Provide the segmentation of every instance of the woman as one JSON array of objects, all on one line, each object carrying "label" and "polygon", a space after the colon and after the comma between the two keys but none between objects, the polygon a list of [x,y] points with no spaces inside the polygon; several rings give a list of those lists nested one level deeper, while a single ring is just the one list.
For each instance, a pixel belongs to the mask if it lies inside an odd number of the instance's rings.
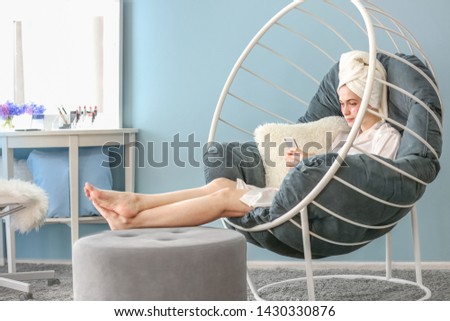
[{"label": "woman", "polygon": [[[247,185],[239,179],[237,182],[221,177],[202,187],[168,193],[148,195],[122,192],[98,190],[87,182],[85,186],[85,192],[99,212],[107,221],[111,229],[124,229],[146,227],[174,227],[202,225],[220,218],[229,217],[241,217],[257,206],[269,206],[278,189],[272,188],[259,188]],[[387,87],[379,82],[374,82],[368,109],[362,121],[358,135],[355,140],[353,146],[377,155],[393,159],[399,146],[400,134],[382,119],[387,116]],[[339,85],[337,90],[342,112],[349,126],[353,125],[360,106],[368,71],[368,54],[360,51],[352,51],[341,56],[339,67]],[[297,148],[292,148],[287,151],[285,158],[287,163],[296,164],[304,158],[309,156]],[[386,80],[386,72],[381,63],[377,61],[375,78]],[[338,150],[342,137],[335,140],[334,151]],[[356,148],[352,148],[348,154],[360,153]]]}]

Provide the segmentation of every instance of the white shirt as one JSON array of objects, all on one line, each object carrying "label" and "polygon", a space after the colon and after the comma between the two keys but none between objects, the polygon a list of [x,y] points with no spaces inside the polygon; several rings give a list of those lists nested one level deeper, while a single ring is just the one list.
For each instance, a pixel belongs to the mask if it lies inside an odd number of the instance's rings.
[{"label": "white shirt", "polygon": [[[401,137],[400,133],[394,128],[384,121],[379,121],[367,130],[357,135],[353,143],[354,146],[363,150],[366,152],[391,159],[395,159],[400,143]],[[334,141],[332,147],[332,152],[338,152],[345,142],[348,134],[343,135],[338,135]],[[355,148],[351,147],[348,153],[349,155],[362,153]]]}]

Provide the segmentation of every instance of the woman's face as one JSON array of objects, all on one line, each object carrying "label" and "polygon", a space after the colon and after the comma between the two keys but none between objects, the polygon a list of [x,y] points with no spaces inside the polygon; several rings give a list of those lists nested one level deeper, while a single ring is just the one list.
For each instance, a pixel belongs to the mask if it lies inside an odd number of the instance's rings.
[{"label": "woman's face", "polygon": [[340,103],[341,111],[345,118],[345,119],[350,127],[353,126],[356,117],[361,103],[361,98],[354,93],[345,85],[338,90],[339,99]]}]

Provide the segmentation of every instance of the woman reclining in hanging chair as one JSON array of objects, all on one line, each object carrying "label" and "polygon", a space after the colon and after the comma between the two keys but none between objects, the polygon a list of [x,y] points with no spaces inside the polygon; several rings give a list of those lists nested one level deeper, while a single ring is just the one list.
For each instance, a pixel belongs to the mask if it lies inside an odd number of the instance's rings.
[{"label": "woman reclining in hanging chair", "polygon": [[[247,214],[251,212],[255,213],[255,209],[270,207],[280,189],[271,187],[259,187],[247,184],[242,179],[216,178],[204,186],[197,188],[162,194],[147,195],[121,192],[100,190],[87,183],[85,187],[85,193],[91,200],[100,213],[107,221],[111,229],[123,229],[149,227],[167,227],[194,226],[204,224],[224,217],[241,219]],[[379,82],[374,82],[368,108],[361,123],[360,129],[353,146],[375,155],[390,159],[394,159],[399,147],[401,137],[400,133],[381,118],[387,116],[387,86]],[[353,125],[360,106],[368,74],[368,65],[369,57],[367,53],[359,51],[352,51],[342,55],[340,60],[338,93],[341,112],[349,126]],[[303,160],[311,156],[306,154],[298,148],[289,148],[285,155],[286,163],[293,167]],[[375,77],[386,81],[386,70],[380,62],[376,60]],[[334,143],[333,152],[337,152],[343,137],[338,137]],[[358,149],[352,148],[348,154],[355,154],[360,153]]]}]

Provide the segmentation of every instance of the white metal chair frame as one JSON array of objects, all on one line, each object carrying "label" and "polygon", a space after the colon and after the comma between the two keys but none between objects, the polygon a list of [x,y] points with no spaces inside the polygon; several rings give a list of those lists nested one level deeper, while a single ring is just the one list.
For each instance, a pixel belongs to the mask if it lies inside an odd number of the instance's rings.
[{"label": "white metal chair frame", "polygon": [[[285,222],[289,221],[302,230],[305,262],[306,277],[273,283],[257,289],[248,275],[248,283],[256,299],[262,300],[260,294],[263,289],[276,285],[301,280],[306,280],[309,300],[315,300],[314,279],[345,278],[366,278],[383,280],[391,282],[414,285],[423,290],[424,296],[419,300],[425,300],[431,297],[431,292],[422,282],[420,250],[416,205],[412,204],[403,205],[391,203],[373,196],[335,176],[353,143],[367,108],[371,90],[374,81],[382,82],[391,90],[396,90],[406,95],[425,108],[437,123],[442,133],[442,125],[440,120],[424,102],[408,92],[390,83],[374,78],[376,54],[380,52],[407,64],[421,74],[434,88],[442,105],[437,86],[424,72],[407,61],[382,49],[377,47],[375,28],[386,32],[396,49],[400,48],[392,35],[404,39],[413,54],[418,51],[434,76],[434,71],[420,46],[411,34],[402,24],[368,1],[360,0],[350,0],[361,15],[365,25],[365,29],[346,11],[327,0],[323,1],[334,8],[348,19],[367,36],[369,45],[369,73],[359,113],[344,145],[339,152],[338,156],[319,183],[304,199],[288,212],[271,222],[259,225],[252,228],[242,228],[225,219],[226,223],[238,230],[253,232],[269,230]],[[310,244],[310,238],[315,237],[327,242],[348,246],[360,245],[371,241],[359,243],[338,243],[315,234],[310,233],[309,229],[307,208],[308,204],[313,204],[330,214],[349,223],[371,229],[383,229],[395,226],[398,222],[382,226],[370,226],[347,220],[318,203],[315,199],[332,179],[337,180],[358,192],[364,195],[390,206],[412,208],[411,214],[416,277],[415,282],[392,277],[391,236],[390,231],[386,236],[386,276],[382,277],[370,275],[341,275],[313,276],[312,259]],[[332,27],[313,14],[300,8],[304,0],[295,0],[280,11],[258,32],[245,49],[235,64],[225,84],[218,101],[211,126],[208,141],[214,143],[217,129],[219,122],[223,123],[245,133],[253,135],[250,131],[236,125],[221,116],[225,101],[228,97],[232,97],[253,108],[275,117],[279,120],[291,122],[271,111],[233,93],[230,89],[239,71],[244,71],[286,94],[294,98],[295,95],[266,79],[243,65],[248,56],[255,46],[260,46],[291,65],[317,84],[320,82],[302,68],[275,50],[260,42],[267,31],[275,25],[300,36],[298,32],[280,22],[280,19],[290,12],[296,10],[311,16],[333,32],[352,50],[352,46]],[[422,138],[410,129],[392,119],[388,118],[385,120],[401,128],[412,135],[425,145],[439,159],[438,152]],[[393,166],[374,156],[360,151],[393,170],[421,184],[427,185],[427,183]],[[333,62],[337,62],[323,49],[316,43],[308,39],[302,39],[308,42]],[[395,30],[383,24],[377,17],[379,15],[386,17],[398,29]],[[301,226],[291,218],[300,213],[301,219]],[[296,99],[305,104],[303,99]]]}]

